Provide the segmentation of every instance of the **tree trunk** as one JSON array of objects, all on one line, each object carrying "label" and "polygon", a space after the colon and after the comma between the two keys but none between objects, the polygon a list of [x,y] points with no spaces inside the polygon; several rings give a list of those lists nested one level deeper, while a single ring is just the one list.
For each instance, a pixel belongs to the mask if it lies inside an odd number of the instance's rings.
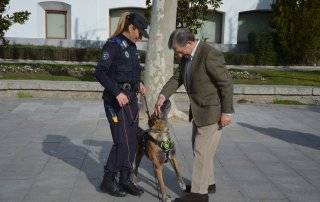
[{"label": "tree trunk", "polygon": [[[176,25],[177,0],[153,0],[152,6],[150,36],[148,44],[148,48],[146,60],[145,77],[145,83],[148,89],[147,97],[147,101],[150,109],[152,111],[160,91],[164,85],[169,79],[173,74],[174,56],[173,51],[168,49],[168,42],[171,32],[175,29]],[[177,116],[184,119],[186,118],[186,115],[178,110],[177,109],[173,100],[174,99],[170,99],[172,103],[172,107],[169,116]]]}]

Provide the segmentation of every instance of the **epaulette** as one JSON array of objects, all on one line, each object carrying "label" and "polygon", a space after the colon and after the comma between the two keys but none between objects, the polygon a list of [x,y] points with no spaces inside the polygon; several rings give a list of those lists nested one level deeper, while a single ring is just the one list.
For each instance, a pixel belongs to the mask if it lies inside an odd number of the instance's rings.
[{"label": "epaulette", "polygon": [[117,37],[113,37],[108,40],[112,42],[113,42],[121,46],[122,49],[125,50],[127,49],[129,45],[128,45],[127,41],[124,40],[116,36]]}]

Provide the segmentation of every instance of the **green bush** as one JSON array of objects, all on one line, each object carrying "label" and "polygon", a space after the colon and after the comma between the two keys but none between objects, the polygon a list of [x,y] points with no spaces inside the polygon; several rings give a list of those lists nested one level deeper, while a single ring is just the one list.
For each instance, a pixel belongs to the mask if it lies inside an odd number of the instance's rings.
[{"label": "green bush", "polygon": [[297,0],[293,1],[289,0],[278,0],[271,3],[272,13],[270,22],[272,27],[275,31],[277,38],[278,49],[281,54],[281,59],[287,64],[300,64],[315,65],[320,64],[320,0]]},{"label": "green bush", "polygon": [[[0,58],[7,59],[19,59],[42,60],[46,60],[69,61],[90,61],[94,62],[98,61],[101,56],[101,49],[97,49],[89,48],[86,49],[82,48],[68,48],[49,46],[44,46],[22,45],[9,45],[5,46],[0,46]],[[139,51],[140,55],[140,62],[144,63],[146,54],[145,51]]]},{"label": "green bush", "polygon": [[[86,49],[74,48],[68,48],[49,46],[44,46],[22,45],[9,45],[0,47],[0,58],[7,59],[19,59],[42,60],[47,60],[70,61],[90,61],[95,62],[99,60],[101,53],[101,49],[94,49],[90,48]],[[224,54],[227,65],[251,65],[262,64],[256,62],[255,54],[250,53],[233,53],[229,52]],[[140,62],[144,64],[146,57],[146,51],[139,50],[140,58]],[[176,64],[179,60],[175,60]]]},{"label": "green bush", "polygon": [[225,61],[226,59],[226,64],[231,65],[254,65],[256,64],[254,55],[249,53],[233,53],[227,52],[229,53],[224,53]]},{"label": "green bush", "polygon": [[277,55],[275,49],[274,37],[273,37],[272,33],[265,32],[257,33],[253,32],[248,35],[249,43],[249,51],[254,55],[255,59],[257,65],[276,65],[278,64]]},{"label": "green bush", "polygon": [[101,54],[101,49],[93,49],[67,48],[48,46],[43,46],[21,45],[10,45],[6,46],[0,46],[0,57],[6,59],[20,59],[43,60],[50,60],[71,61],[97,61]]}]

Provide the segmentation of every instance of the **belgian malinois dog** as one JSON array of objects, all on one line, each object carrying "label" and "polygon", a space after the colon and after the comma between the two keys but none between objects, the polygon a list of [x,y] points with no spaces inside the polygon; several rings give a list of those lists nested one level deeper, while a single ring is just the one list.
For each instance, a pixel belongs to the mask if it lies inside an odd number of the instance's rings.
[{"label": "belgian malinois dog", "polygon": [[182,178],[176,157],[176,153],[174,143],[171,138],[169,133],[169,129],[167,121],[167,116],[170,110],[171,104],[168,99],[164,104],[161,109],[162,113],[158,117],[154,114],[150,115],[148,120],[149,130],[142,130],[141,128],[138,134],[138,147],[135,160],[135,164],[134,173],[136,178],[138,175],[138,168],[144,154],[148,157],[149,160],[153,163],[156,180],[157,180],[160,187],[160,190],[162,202],[166,202],[171,201],[171,197],[167,193],[164,182],[163,178],[163,174],[164,164],[169,161],[175,172],[179,186],[182,191],[186,189],[186,186]]}]

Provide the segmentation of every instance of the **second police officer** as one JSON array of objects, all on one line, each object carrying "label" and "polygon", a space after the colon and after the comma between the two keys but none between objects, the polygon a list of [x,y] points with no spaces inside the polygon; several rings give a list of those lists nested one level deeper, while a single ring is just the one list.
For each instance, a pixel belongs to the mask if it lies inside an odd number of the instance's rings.
[{"label": "second police officer", "polygon": [[[108,40],[103,47],[102,56],[96,67],[95,73],[95,77],[104,88],[103,96],[105,111],[110,127],[113,140],[113,145],[111,149],[105,166],[103,179],[100,185],[101,191],[108,193],[114,196],[121,197],[125,196],[127,193],[138,196],[142,194],[143,190],[134,184],[131,177],[137,145],[138,113],[137,91],[145,95],[146,88],[140,80],[141,67],[139,63],[139,59],[137,49],[135,43],[141,40],[142,36],[148,39],[148,34],[146,31],[148,24],[143,17],[135,13],[124,12],[120,17],[116,31]],[[116,180],[119,172],[119,181]]]}]

